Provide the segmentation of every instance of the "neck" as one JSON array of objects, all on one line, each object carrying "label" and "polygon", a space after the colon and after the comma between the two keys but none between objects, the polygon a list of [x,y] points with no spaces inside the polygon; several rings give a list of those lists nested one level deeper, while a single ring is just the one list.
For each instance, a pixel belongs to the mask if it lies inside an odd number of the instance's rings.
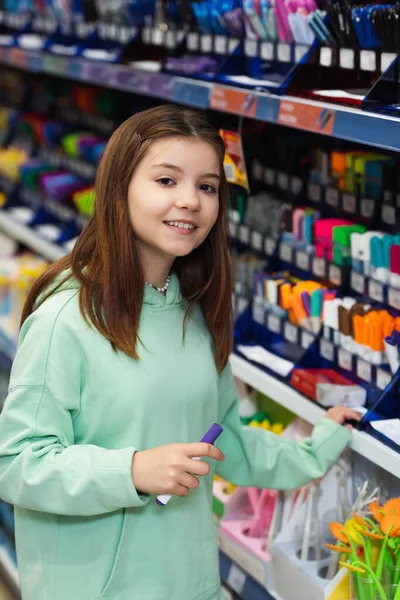
[{"label": "neck", "polygon": [[172,265],[172,261],[167,264],[164,260],[164,262],[153,260],[152,262],[144,265],[144,269],[145,281],[155,287],[163,287],[165,284],[167,278],[170,273]]}]

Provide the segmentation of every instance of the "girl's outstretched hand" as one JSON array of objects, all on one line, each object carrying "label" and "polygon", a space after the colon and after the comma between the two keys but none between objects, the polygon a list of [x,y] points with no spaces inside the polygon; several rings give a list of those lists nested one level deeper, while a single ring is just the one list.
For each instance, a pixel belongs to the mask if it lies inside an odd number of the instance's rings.
[{"label": "girl's outstretched hand", "polygon": [[135,452],[132,462],[132,477],[136,490],[145,494],[169,494],[177,496],[188,496],[191,490],[199,486],[198,476],[207,476],[211,468],[206,462],[194,459],[194,457],[215,459],[221,462],[225,459],[222,452],[211,444],[201,443],[173,444],[158,447],[148,450]]},{"label": "girl's outstretched hand", "polygon": [[[339,405],[328,410],[325,415],[325,418],[332,420],[341,425],[344,425],[346,421],[357,421],[361,420],[362,416],[360,413],[349,408]],[[347,423],[346,427],[351,430],[352,426]]]}]

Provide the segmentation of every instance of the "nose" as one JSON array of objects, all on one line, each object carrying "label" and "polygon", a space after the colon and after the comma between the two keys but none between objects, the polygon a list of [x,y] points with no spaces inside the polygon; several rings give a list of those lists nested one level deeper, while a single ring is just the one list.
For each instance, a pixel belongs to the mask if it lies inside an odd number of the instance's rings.
[{"label": "nose", "polygon": [[201,206],[198,189],[182,189],[182,193],[181,193],[179,198],[177,198],[176,203],[177,208],[187,210],[193,212],[200,212]]}]

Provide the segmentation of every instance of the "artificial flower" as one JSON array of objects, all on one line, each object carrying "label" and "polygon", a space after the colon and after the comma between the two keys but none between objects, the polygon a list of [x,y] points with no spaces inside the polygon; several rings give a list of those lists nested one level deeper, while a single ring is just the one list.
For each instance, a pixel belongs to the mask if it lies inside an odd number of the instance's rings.
[{"label": "artificial flower", "polygon": [[386,515],[395,515],[400,517],[400,498],[393,498],[388,501],[387,501],[383,507],[383,511],[384,511]]},{"label": "artificial flower", "polygon": [[383,511],[383,507],[382,507],[376,502],[371,502],[369,506],[371,513],[375,520],[379,523],[384,515]]},{"label": "artificial flower", "polygon": [[366,573],[366,570],[362,568],[358,567],[355,566],[349,563],[343,562],[344,561],[339,561],[340,566],[344,567],[353,572],[364,574]]},{"label": "artificial flower", "polygon": [[325,546],[330,549],[337,552],[342,553],[351,553],[351,547],[349,546],[343,546],[326,543]]},{"label": "artificial flower", "polygon": [[344,529],[344,525],[340,523],[336,522],[332,522],[330,525],[330,530],[333,536],[339,541],[347,545],[348,545],[348,536]]},{"label": "artificial flower", "polygon": [[354,522],[355,520],[357,524],[365,528],[370,529],[372,528],[370,524],[363,518],[358,515],[357,513],[353,512],[353,516]]},{"label": "artificial flower", "polygon": [[380,527],[382,531],[385,535],[387,534],[391,537],[396,537],[400,536],[400,515],[392,514],[390,515],[383,516],[380,523]]}]

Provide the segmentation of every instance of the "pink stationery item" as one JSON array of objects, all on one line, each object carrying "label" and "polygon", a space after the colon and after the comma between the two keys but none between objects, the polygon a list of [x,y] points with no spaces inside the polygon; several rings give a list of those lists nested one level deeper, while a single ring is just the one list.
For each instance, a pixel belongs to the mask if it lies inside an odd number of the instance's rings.
[{"label": "pink stationery item", "polygon": [[353,225],[352,222],[342,219],[330,218],[332,219],[320,219],[315,222],[314,228],[315,238],[316,256],[323,258],[329,261],[332,261],[333,255],[333,228],[338,226]]}]

